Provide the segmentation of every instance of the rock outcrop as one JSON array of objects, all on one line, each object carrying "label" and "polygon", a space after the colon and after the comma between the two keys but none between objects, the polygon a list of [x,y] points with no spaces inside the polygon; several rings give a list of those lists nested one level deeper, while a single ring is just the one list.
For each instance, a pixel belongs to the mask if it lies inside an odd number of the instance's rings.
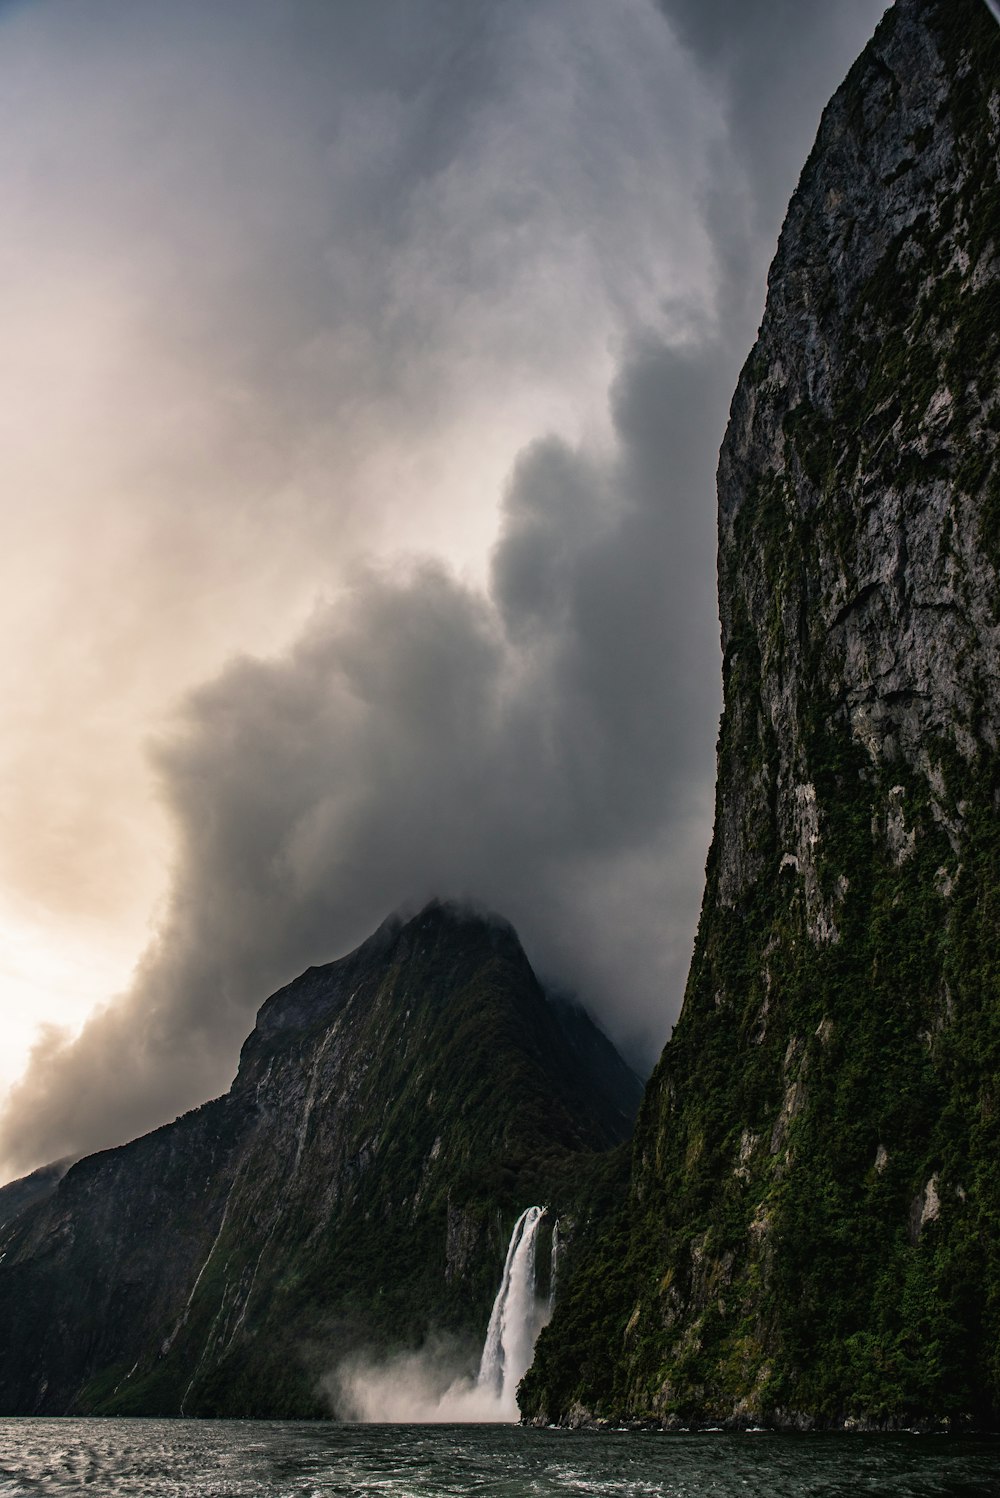
[{"label": "rock outcrop", "polygon": [[0,1412],[308,1416],[331,1412],[319,1382],[344,1356],[414,1347],[431,1330],[481,1345],[513,1221],[532,1201],[573,1208],[609,1171],[606,1152],[629,1135],[641,1085],[582,1012],[546,999],[512,929],[502,922],[436,903],[408,923],[392,919],[350,957],[306,973],[263,1004],[230,1093],[130,1144],[83,1159],[0,1230]]},{"label": "rock outcrop", "polygon": [[719,578],[726,701],[719,745],[716,821],[699,932],[682,1017],[649,1086],[637,1129],[630,1206],[579,1271],[540,1347],[523,1406],[536,1420],[592,1416],[807,1424],[995,1421],[1000,1404],[1000,461],[1000,29],[981,0],[898,0],[827,110],[781,235],[758,340],[739,381],[719,467]]}]

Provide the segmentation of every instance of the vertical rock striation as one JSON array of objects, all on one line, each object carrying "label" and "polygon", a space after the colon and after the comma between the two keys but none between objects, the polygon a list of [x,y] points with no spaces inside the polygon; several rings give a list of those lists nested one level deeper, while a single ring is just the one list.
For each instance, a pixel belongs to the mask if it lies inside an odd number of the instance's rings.
[{"label": "vertical rock striation", "polygon": [[682,1017],[647,1090],[636,1136],[629,1212],[594,1248],[541,1341],[523,1405],[535,1419],[616,1416],[877,1424],[995,1419],[1000,1403],[1000,470],[1000,29],[980,0],[898,0],[828,108],[783,228],[759,336],[736,390],[719,468],[719,577],[726,700],[719,744],[716,824],[697,942]]}]

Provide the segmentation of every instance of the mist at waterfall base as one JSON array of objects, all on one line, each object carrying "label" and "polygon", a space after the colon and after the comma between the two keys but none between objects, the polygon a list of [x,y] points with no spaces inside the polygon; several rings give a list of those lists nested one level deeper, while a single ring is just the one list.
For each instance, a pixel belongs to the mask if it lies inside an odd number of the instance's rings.
[{"label": "mist at waterfall base", "polygon": [[536,1284],[538,1234],[546,1216],[546,1208],[532,1205],[521,1214],[513,1228],[476,1375],[461,1366],[468,1363],[468,1350],[454,1339],[432,1334],[420,1349],[375,1362],[360,1356],[348,1359],[324,1380],[324,1388],[339,1419],[361,1423],[477,1423],[518,1421],[517,1386],[531,1364],[535,1342],[553,1309],[558,1264],[559,1242],[558,1221],[553,1226],[547,1295],[538,1294]]}]

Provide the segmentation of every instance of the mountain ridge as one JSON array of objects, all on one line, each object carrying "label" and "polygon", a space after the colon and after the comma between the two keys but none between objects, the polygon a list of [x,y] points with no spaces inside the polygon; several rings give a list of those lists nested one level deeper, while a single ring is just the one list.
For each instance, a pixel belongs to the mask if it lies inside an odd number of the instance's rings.
[{"label": "mountain ridge", "polygon": [[609,1168],[608,1151],[627,1136],[640,1084],[590,1025],[591,1064],[542,991],[511,926],[435,903],[408,921],[388,922],[353,954],[305,973],[264,1001],[229,1093],[136,1140],[86,1158],[69,1169],[50,1197],[27,1207],[0,1231],[0,1333],[7,1351],[0,1368],[0,1409],[10,1413],[121,1413],[311,1416],[331,1413],[320,1383],[332,1365],[351,1353],[416,1347],[431,1330],[457,1336],[473,1353],[485,1329],[511,1226],[525,1205],[540,1198],[571,1212]]}]

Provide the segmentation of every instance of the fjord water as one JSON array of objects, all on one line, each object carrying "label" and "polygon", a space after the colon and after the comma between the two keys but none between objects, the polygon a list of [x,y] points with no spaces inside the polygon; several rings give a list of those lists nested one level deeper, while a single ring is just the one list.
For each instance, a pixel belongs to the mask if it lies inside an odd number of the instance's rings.
[{"label": "fjord water", "polygon": [[0,1496],[96,1494],[104,1498],[365,1498],[456,1498],[486,1494],[507,1498],[547,1498],[551,1495],[616,1495],[627,1498],[804,1498],[856,1498],[860,1495],[900,1498],[996,1498],[1000,1493],[1000,1441],[936,1437],[837,1435],[791,1436],[767,1434],[549,1431],[507,1426],[345,1426],[337,1424],[133,1419],[0,1419]]}]

